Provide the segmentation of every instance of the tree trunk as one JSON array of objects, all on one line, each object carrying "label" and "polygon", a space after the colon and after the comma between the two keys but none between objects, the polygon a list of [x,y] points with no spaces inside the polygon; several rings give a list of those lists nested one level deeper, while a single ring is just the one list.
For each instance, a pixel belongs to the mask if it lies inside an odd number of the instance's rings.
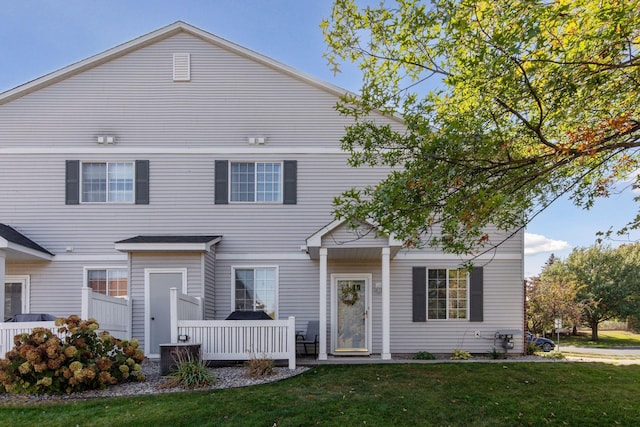
[{"label": "tree trunk", "polygon": [[578,334],[577,330],[577,326],[575,324],[572,329],[572,331],[571,335],[573,336],[577,336]]},{"label": "tree trunk", "polygon": [[591,322],[590,325],[592,332],[592,336],[591,341],[597,342],[599,338],[598,337],[598,326],[599,322],[595,321],[593,322]]}]

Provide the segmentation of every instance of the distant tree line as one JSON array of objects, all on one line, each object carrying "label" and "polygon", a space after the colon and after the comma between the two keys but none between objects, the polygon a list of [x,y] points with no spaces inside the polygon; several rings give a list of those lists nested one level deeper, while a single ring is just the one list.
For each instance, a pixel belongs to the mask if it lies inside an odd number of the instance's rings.
[{"label": "distant tree line", "polygon": [[628,325],[633,329],[640,327],[640,258],[640,243],[621,245],[616,248],[599,244],[590,247],[574,249],[565,260],[559,259],[552,254],[544,266],[540,275],[527,281],[527,318],[528,328],[533,332],[541,334],[554,328],[554,319],[561,318],[564,326],[572,328],[575,335],[578,326],[583,325],[590,328],[593,342],[598,340],[598,328],[601,323],[608,320],[628,320]]}]

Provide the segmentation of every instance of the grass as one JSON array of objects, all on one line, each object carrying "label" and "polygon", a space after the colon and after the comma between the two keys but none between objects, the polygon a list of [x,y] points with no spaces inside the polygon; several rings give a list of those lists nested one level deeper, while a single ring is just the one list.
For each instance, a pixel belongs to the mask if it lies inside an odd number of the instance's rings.
[{"label": "grass", "polygon": [[317,367],[289,380],[246,388],[56,403],[0,405],[0,424],[9,420],[12,426],[156,426],[160,425],[183,426],[392,426],[436,425],[495,426],[532,425],[640,425],[640,399],[637,389],[640,379],[640,365],[618,366],[595,363],[444,363],[434,364],[325,365]]},{"label": "grass", "polygon": [[[560,336],[560,346],[574,346],[600,348],[621,347],[640,347],[640,334],[636,334],[631,332],[618,330],[606,331],[599,331],[599,341],[595,342],[591,340],[591,330],[581,330],[577,336]],[[554,337],[548,336],[557,343],[557,335],[552,336]]]}]

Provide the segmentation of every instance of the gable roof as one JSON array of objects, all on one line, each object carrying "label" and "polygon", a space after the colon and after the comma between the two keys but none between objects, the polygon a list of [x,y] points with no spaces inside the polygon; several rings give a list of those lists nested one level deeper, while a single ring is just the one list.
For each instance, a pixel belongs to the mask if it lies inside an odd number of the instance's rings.
[{"label": "gable roof", "polygon": [[261,63],[276,70],[289,75],[335,95],[340,96],[349,91],[318,79],[280,62],[181,21],[177,21],[169,25],[80,61],[4,92],[0,94],[0,105],[38,90],[105,63],[139,49],[180,33],[190,34],[212,44],[254,61]]},{"label": "gable roof", "polygon": [[[322,246],[328,249],[330,258],[333,254],[339,258],[359,258],[363,259],[370,258],[379,258],[380,250],[383,246],[388,246],[391,250],[392,259],[396,255],[403,246],[403,242],[395,238],[394,234],[382,232],[376,225],[367,220],[361,223],[376,232],[377,236],[372,237],[361,236],[357,237],[353,240],[351,245],[333,247],[323,246],[323,237],[327,236],[343,227],[348,228],[350,227],[346,220],[342,219],[336,219],[313,234],[306,239],[306,246],[302,247],[309,255],[311,259],[317,259],[319,256],[319,251]],[[368,240],[380,240],[372,246],[361,244]]]},{"label": "gable roof", "polygon": [[33,251],[40,253],[40,257],[49,258],[55,255],[32,240],[22,234],[10,226],[4,224],[0,224],[0,248],[7,248],[26,253],[33,253]]}]

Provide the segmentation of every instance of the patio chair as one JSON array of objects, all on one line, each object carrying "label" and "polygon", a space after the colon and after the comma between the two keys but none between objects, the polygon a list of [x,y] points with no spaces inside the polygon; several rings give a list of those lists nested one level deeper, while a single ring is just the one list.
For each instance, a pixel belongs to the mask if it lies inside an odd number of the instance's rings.
[{"label": "patio chair", "polygon": [[313,344],[314,348],[314,356],[317,356],[318,352],[319,336],[319,321],[313,320],[308,322],[306,332],[303,334],[297,335],[297,343],[304,345],[305,355],[309,355],[307,345]]}]

